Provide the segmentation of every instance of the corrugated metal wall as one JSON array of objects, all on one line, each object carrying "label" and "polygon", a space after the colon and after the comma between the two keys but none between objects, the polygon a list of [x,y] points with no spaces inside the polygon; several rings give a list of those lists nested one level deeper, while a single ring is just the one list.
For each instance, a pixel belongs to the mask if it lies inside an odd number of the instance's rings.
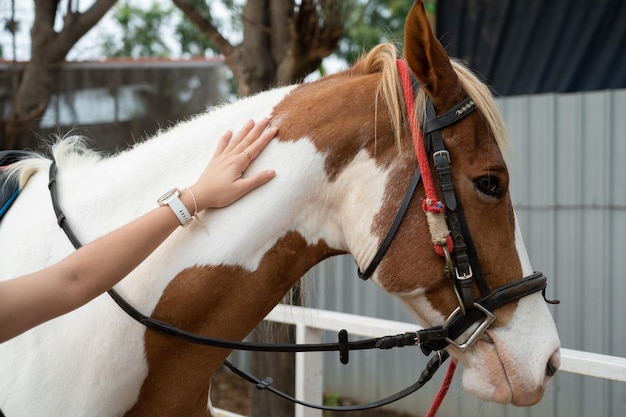
[{"label": "corrugated metal wall", "polygon": [[[513,198],[533,266],[550,277],[548,296],[561,299],[561,305],[552,308],[564,347],[626,357],[626,333],[623,322],[626,311],[626,90],[576,94],[554,94],[500,98],[498,103],[507,124],[515,150],[514,160],[510,162]],[[626,384],[563,373],[557,374],[543,401],[535,406],[523,409],[482,403],[464,393],[458,372],[451,390],[438,415],[442,417],[465,416],[589,417],[602,416],[622,417],[626,415]],[[417,348],[405,350],[351,353],[351,363],[343,367],[333,355],[326,356],[325,375],[326,391],[369,401],[385,396],[414,382],[426,363]],[[376,288],[374,284],[358,280],[354,260],[344,257],[327,261],[308,274],[306,280],[311,289],[312,306],[402,321],[413,321],[399,302]],[[416,416],[425,414],[445,372],[441,370],[431,383],[418,393],[398,403],[396,408]]]}]

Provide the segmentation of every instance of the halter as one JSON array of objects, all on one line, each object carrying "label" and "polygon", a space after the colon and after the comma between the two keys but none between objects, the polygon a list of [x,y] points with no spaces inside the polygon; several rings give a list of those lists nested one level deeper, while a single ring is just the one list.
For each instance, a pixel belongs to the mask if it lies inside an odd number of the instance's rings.
[{"label": "halter", "polygon": [[[382,260],[400,225],[422,176],[426,193],[422,206],[426,214],[436,253],[444,257],[444,270],[451,283],[459,305],[449,316],[443,325],[426,329],[436,334],[431,341],[419,345],[427,356],[433,350],[439,351],[451,343],[462,352],[467,351],[485,332],[496,319],[494,312],[498,307],[539,291],[545,296],[547,279],[540,271],[491,291],[486,280],[459,201],[456,196],[452,179],[451,158],[444,144],[441,130],[462,120],[477,109],[472,98],[466,98],[444,114],[437,116],[432,100],[427,95],[426,112],[427,120],[421,130],[414,118],[414,98],[419,84],[413,80],[404,60],[398,60],[397,65],[402,82],[418,166],[396,216],[379,249],[364,272],[359,269],[359,277],[365,280],[370,278]],[[426,144],[429,148],[440,183],[445,205],[438,201],[427,157]],[[464,341],[459,343],[455,340],[475,323],[479,324]],[[475,281],[480,291],[481,297],[475,301],[472,293],[472,286]],[[422,135],[422,129],[427,138],[426,143]],[[545,300],[550,303],[558,303],[558,301]]]},{"label": "halter", "polygon": [[[494,310],[503,305],[539,291],[543,292],[545,300],[546,277],[541,273],[537,272],[516,282],[491,290],[485,280],[463,215],[455,195],[451,179],[450,158],[444,146],[440,130],[459,121],[476,109],[472,100],[466,99],[449,111],[437,118],[431,100],[427,109],[428,120],[425,124],[425,133],[429,136],[436,169],[439,175],[446,204],[446,212],[450,229],[450,238],[445,238],[440,246],[446,261],[447,275],[451,277],[460,304],[442,325],[407,333],[349,342],[347,330],[339,331],[337,343],[305,344],[269,344],[242,342],[209,337],[192,333],[145,315],[131,305],[113,289],[108,290],[108,294],[130,317],[151,330],[195,344],[235,350],[278,352],[305,352],[338,351],[341,363],[348,364],[350,350],[383,349],[419,345],[426,355],[436,351],[417,381],[412,385],[393,395],[371,403],[349,406],[327,406],[303,402],[272,387],[272,378],[261,380],[224,361],[225,366],[244,379],[287,400],[312,408],[334,411],[356,411],[381,407],[412,394],[429,381],[449,355],[443,348],[452,344],[464,352],[481,336],[495,319]],[[400,225],[421,178],[421,171],[418,167],[399,210],[389,231],[372,261],[364,273],[359,270],[359,276],[365,280],[371,276],[384,256]],[[59,205],[56,189],[56,164],[54,159],[50,166],[48,187],[50,191],[52,203],[58,223],[76,249],[82,246],[68,223],[65,215]],[[410,76],[403,61],[398,61],[398,68],[402,75],[407,107],[412,108],[413,93],[410,78],[407,85],[404,79]],[[454,341],[476,322],[481,322],[464,343],[458,343]],[[471,294],[472,278],[476,278],[483,296],[475,301]],[[412,111],[408,111],[416,149],[420,146],[419,129],[413,126]],[[430,411],[435,412],[442,398],[438,396]],[[435,202],[430,208],[431,212],[443,212]],[[424,167],[425,179],[431,174],[427,165],[420,164]],[[453,266],[452,255],[457,265]],[[418,159],[423,158],[418,152]]]}]

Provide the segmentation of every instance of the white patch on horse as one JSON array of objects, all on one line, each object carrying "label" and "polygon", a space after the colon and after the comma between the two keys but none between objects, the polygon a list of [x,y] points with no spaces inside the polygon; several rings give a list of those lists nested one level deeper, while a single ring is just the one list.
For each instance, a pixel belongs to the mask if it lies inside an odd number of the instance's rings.
[{"label": "white patch on horse", "polygon": [[412,312],[416,317],[417,321],[423,325],[427,325],[429,326],[434,323],[444,323],[446,318],[442,313],[431,304],[425,296],[425,289],[420,287],[412,291],[403,293],[393,293],[399,298],[408,306],[410,312]]}]

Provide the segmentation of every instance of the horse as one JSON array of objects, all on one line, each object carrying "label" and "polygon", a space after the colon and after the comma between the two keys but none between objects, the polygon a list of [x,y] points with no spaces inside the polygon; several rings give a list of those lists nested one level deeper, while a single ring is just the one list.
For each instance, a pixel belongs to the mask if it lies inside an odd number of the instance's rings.
[{"label": "horse", "polygon": [[[114,288],[141,313],[194,333],[229,340],[242,340],[312,266],[334,255],[351,254],[362,272],[372,262],[400,206],[417,165],[410,125],[414,121],[424,124],[429,103],[440,116],[470,96],[456,112],[476,107],[463,118],[439,128],[450,162],[449,184],[435,175],[432,179],[441,200],[453,186],[472,240],[466,242],[477,254],[486,286],[508,290],[523,278],[533,274],[509,194],[509,177],[504,157],[508,143],[505,128],[488,87],[459,62],[450,59],[430,28],[422,4],[418,0],[407,17],[403,59],[419,87],[412,112],[403,97],[397,62],[401,55],[393,44],[379,44],[349,69],[308,83],[274,88],[236,102],[215,107],[112,156],[102,156],[71,135],[53,144],[52,152],[57,168],[56,184],[59,204],[78,239],[85,244],[150,210],[165,189],[190,184],[200,174],[223,131],[238,129],[250,118],[270,117],[279,134],[250,166],[248,172],[273,168],[278,176],[227,208],[200,213],[189,227],[178,229],[145,261]],[[211,378],[231,351],[193,344],[149,330],[132,319],[105,294],[77,310],[50,321],[0,345],[0,408],[6,415],[99,416],[206,416],[212,413],[209,397]],[[468,325],[458,337],[476,336],[469,347],[452,339],[444,348],[463,366],[463,386],[478,399],[526,407],[539,401],[558,364],[560,344],[555,324],[541,294],[534,289],[494,308],[492,321]],[[450,256],[442,244],[444,255],[434,250],[433,239],[423,207],[427,190],[421,182],[384,254],[371,274],[371,281],[403,302],[423,326],[442,326],[452,318],[469,316],[478,302],[470,300],[467,312],[458,312],[460,302],[468,295],[477,301],[481,296],[480,282],[467,278],[465,289],[451,288],[450,281]],[[16,277],[54,264],[74,249],[57,222],[48,191],[50,159],[33,154],[8,168],[20,178],[21,193],[0,224],[1,279]]]}]

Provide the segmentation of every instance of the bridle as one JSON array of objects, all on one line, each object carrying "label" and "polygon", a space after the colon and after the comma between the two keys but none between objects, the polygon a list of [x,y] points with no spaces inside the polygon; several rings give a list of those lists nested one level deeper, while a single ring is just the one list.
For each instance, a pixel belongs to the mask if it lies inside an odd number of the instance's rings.
[{"label": "bridle", "polygon": [[[123,311],[149,329],[192,343],[232,350],[280,352],[301,352],[338,351],[341,363],[348,364],[350,350],[381,349],[419,345],[426,355],[437,351],[415,383],[402,391],[372,403],[352,406],[328,406],[306,403],[290,396],[270,386],[272,378],[261,380],[245,372],[225,360],[225,366],[260,389],[265,389],[288,400],[308,407],[333,411],[355,411],[380,407],[410,395],[429,381],[440,366],[450,356],[443,349],[451,343],[464,352],[483,334],[495,319],[494,310],[503,305],[542,290],[545,299],[546,278],[540,271],[491,291],[484,276],[459,203],[456,198],[451,178],[450,157],[444,146],[441,133],[442,129],[459,121],[476,109],[474,103],[469,97],[441,116],[436,116],[433,104],[428,99],[427,118],[423,131],[428,136],[435,165],[441,184],[452,244],[442,247],[445,259],[445,268],[459,300],[459,307],[453,311],[443,325],[406,333],[350,342],[346,329],[339,332],[337,343],[308,344],[268,344],[231,341],[194,334],[143,314],[132,306],[113,288],[107,292]],[[419,165],[404,199],[385,239],[365,272],[358,271],[363,280],[370,278],[382,260],[401,223],[422,176]],[[70,227],[64,214],[59,205],[56,189],[56,164],[53,159],[50,168],[48,184],[55,213],[58,223],[76,249],[82,246]],[[458,344],[455,340],[476,322],[480,324],[464,342]],[[471,292],[473,279],[477,282],[482,296],[475,301]],[[415,92],[403,79],[406,100]],[[405,64],[399,60],[399,69],[407,74]],[[412,129],[414,136],[417,129]],[[408,95],[407,88],[412,92]]]},{"label": "bridle", "polygon": [[[467,351],[486,331],[496,318],[494,311],[499,307],[540,290],[548,303],[558,303],[545,297],[546,277],[540,272],[536,272],[519,280],[492,290],[489,286],[483,272],[460,202],[457,198],[452,180],[451,159],[443,140],[442,129],[459,122],[476,110],[476,105],[470,97],[466,98],[442,115],[437,116],[432,100],[427,95],[426,102],[426,121],[421,129],[414,121],[414,101],[419,85],[412,77],[404,61],[398,59],[397,64],[402,82],[413,139],[418,161],[418,166],[396,216],[388,232],[370,263],[363,273],[359,268],[359,277],[365,280],[370,278],[382,260],[400,226],[419,183],[423,172],[427,198],[429,197],[428,187],[435,188],[431,181],[426,181],[430,173],[430,167],[426,158],[426,149],[425,142],[429,145],[430,152],[439,181],[445,205],[438,201],[424,201],[423,206],[427,214],[440,214],[442,220],[445,209],[445,218],[449,232],[448,236],[435,244],[435,251],[444,257],[444,270],[451,283],[459,304],[442,325],[426,329],[432,336],[429,341],[424,341],[419,345],[426,355],[442,349],[451,343],[462,352]],[[479,324],[463,342],[455,341],[475,323]],[[481,297],[475,301],[472,292],[473,282],[479,287]],[[437,199],[433,191],[432,200]],[[427,138],[424,142],[423,135]]]}]

